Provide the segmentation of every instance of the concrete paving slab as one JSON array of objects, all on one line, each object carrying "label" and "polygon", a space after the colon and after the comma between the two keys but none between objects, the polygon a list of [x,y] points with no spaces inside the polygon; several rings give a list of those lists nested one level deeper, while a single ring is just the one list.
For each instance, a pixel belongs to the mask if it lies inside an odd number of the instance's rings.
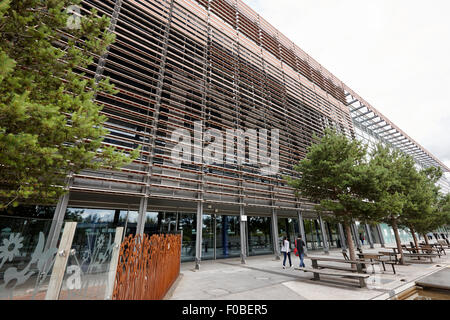
[{"label": "concrete paving slab", "polygon": [[424,287],[431,288],[435,288],[447,290],[450,290],[450,268],[446,268],[444,269],[439,271],[416,282],[419,286]]},{"label": "concrete paving slab", "polygon": [[[263,300],[279,299],[286,300],[292,299],[335,300],[355,300],[386,299],[415,284],[415,282],[425,277],[450,266],[450,255],[446,255],[432,263],[415,263],[411,261],[407,266],[399,265],[395,266],[397,274],[393,274],[392,270],[388,268],[384,271],[376,265],[374,269],[369,268],[370,277],[366,280],[367,288],[359,288],[354,281],[354,286],[345,284],[337,278],[333,277],[327,278],[323,276],[321,281],[312,281],[312,274],[288,268],[282,269],[282,261],[274,259],[274,255],[266,256],[249,257],[245,265],[241,264],[240,259],[231,259],[201,262],[200,270],[194,271],[194,263],[182,263],[181,268],[184,275],[171,299],[199,299],[206,300],[210,299]],[[328,256],[342,259],[341,250],[331,250]],[[365,247],[363,252],[377,252],[382,249],[378,247],[372,249]],[[295,256],[293,260],[294,266],[298,266],[299,260]],[[306,267],[311,267],[311,260],[305,259]],[[325,255],[321,252],[312,252],[313,256]]]}]

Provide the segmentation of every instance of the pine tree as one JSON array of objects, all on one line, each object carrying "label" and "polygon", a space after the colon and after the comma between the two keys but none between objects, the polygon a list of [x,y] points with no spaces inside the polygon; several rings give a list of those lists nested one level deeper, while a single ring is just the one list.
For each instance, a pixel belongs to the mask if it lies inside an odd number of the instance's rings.
[{"label": "pine tree", "polygon": [[354,244],[352,238],[351,226],[356,220],[367,221],[366,213],[370,211],[371,203],[365,200],[368,188],[367,175],[366,147],[356,140],[352,140],[327,127],[322,138],[315,137],[318,142],[311,145],[305,158],[298,163],[294,168],[299,174],[301,178],[294,178],[286,177],[288,184],[295,188],[299,197],[304,197],[317,204],[316,209],[323,212],[333,213],[326,220],[342,224],[346,232],[348,246],[351,260],[356,260]]},{"label": "pine tree", "polygon": [[107,132],[102,125],[107,119],[99,113],[101,106],[93,102],[93,98],[99,90],[116,93],[108,80],[95,81],[84,73],[114,40],[114,35],[108,32],[109,19],[99,15],[94,9],[79,20],[79,28],[68,28],[68,23],[74,17],[65,9],[73,5],[79,5],[80,0],[1,0],[0,5],[0,208],[26,201],[43,203],[53,201],[64,192],[63,188],[65,177],[70,173],[77,173],[84,169],[97,169],[101,167],[117,168],[127,163],[136,156],[136,152],[125,154],[114,149],[102,146],[102,141]]},{"label": "pine tree", "polygon": [[407,198],[407,202],[404,208],[404,217],[402,224],[409,229],[413,237],[415,246],[418,247],[416,232],[423,235],[427,242],[426,233],[434,230],[436,228],[430,229],[436,220],[438,212],[438,206],[440,199],[440,187],[436,185],[437,181],[442,177],[442,169],[435,167],[430,167],[425,169],[418,171],[418,178],[408,184]]},{"label": "pine tree", "polygon": [[409,202],[409,193],[414,187],[422,182],[420,175],[415,167],[414,160],[409,156],[395,149],[379,144],[372,153],[369,168],[370,183],[371,189],[369,199],[373,202],[372,211],[370,214],[371,220],[378,222],[383,222],[391,226],[394,232],[395,237],[398,250],[400,254],[400,263],[404,264],[404,259],[399,232],[399,228],[406,226],[408,217],[406,212]]}]

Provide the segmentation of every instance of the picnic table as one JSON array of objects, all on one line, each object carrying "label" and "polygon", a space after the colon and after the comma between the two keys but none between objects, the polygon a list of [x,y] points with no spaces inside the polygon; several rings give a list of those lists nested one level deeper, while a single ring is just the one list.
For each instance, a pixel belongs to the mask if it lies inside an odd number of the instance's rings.
[{"label": "picnic table", "polygon": [[[364,272],[364,264],[379,264],[379,262],[372,261],[358,260],[354,261],[328,257],[312,257],[310,256],[305,259],[311,259],[312,263],[312,268],[295,268],[296,270],[300,270],[306,272],[312,272],[314,275],[314,280],[320,280],[320,274],[323,274],[331,276],[335,276],[352,278],[359,279],[359,287],[366,287],[365,279],[370,276]],[[356,265],[356,270],[355,268],[325,264],[318,265],[320,261],[328,262],[341,263],[347,264]],[[332,272],[324,269],[338,270],[342,272]]]},{"label": "picnic table", "polygon": [[393,257],[394,257],[395,260],[394,260],[397,265],[399,262],[399,261],[398,257],[399,253],[391,251],[379,251],[379,254],[382,254],[383,256],[387,256],[389,257],[389,261],[393,260],[390,258]]},{"label": "picnic table", "polygon": [[415,253],[432,254],[434,253],[441,257],[441,250],[440,248],[436,248],[430,245],[421,245],[417,248],[418,247],[411,247],[409,248],[405,246],[403,246],[403,250],[405,250],[409,252],[410,253]]},{"label": "picnic table", "polygon": [[385,247],[385,249],[389,249],[393,250],[394,253],[399,254],[398,249],[398,247]]},{"label": "picnic table", "polygon": [[395,268],[394,265],[396,263],[395,261],[391,261],[391,259],[387,260],[381,258],[386,255],[382,253],[358,253],[359,258],[362,259],[369,259],[371,262],[376,261],[381,263],[383,267],[383,270],[386,271],[385,263],[386,264],[390,264],[392,268],[394,274],[396,274]]},{"label": "picnic table", "polygon": [[[446,253],[442,243],[441,243],[439,239],[437,243],[434,243],[429,245],[436,249],[439,250],[437,251],[446,255]],[[424,245],[422,243],[422,246],[427,246],[426,244]]]},{"label": "picnic table", "polygon": [[405,258],[406,257],[415,258],[413,257],[418,258],[419,261],[421,257],[422,258],[429,258],[431,263],[432,261],[433,263],[432,258],[437,256],[437,254],[429,253],[404,253]]},{"label": "picnic table", "polygon": [[[437,240],[438,244],[440,244],[442,248],[447,247],[445,248],[450,249],[450,244],[445,241],[447,240],[439,240],[441,239]],[[445,250],[444,251],[445,253]]]}]

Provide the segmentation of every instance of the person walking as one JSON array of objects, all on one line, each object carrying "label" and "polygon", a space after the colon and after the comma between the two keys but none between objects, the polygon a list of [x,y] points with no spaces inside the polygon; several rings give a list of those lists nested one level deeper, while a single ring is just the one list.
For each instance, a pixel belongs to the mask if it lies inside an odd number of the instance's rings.
[{"label": "person walking", "polygon": [[286,261],[286,257],[290,258],[289,259],[290,267],[292,267],[292,265],[290,253],[290,244],[286,237],[284,237],[283,240],[283,244],[281,249],[281,253],[282,251],[284,255],[283,265],[283,269],[287,268],[286,267],[285,265]]},{"label": "person walking", "polygon": [[295,246],[297,250],[296,250],[300,260],[300,268],[304,268],[306,267],[304,263],[304,255],[305,249],[304,251],[305,244],[303,240],[302,239],[301,235],[299,235],[295,242]]}]

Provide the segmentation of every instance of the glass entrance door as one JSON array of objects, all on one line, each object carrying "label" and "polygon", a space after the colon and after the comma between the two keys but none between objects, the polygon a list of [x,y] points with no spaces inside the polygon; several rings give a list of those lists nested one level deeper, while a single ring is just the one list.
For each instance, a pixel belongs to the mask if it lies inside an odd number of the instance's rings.
[{"label": "glass entrance door", "polygon": [[236,257],[240,257],[240,233],[239,218],[238,216],[216,215],[216,259],[223,258]]},{"label": "glass entrance door", "polygon": [[240,257],[240,234],[239,217],[237,216],[220,215],[212,214],[213,215],[204,214],[203,217],[202,240],[202,253],[201,260],[207,260],[234,257]]},{"label": "glass entrance door", "polygon": [[203,215],[203,219],[202,238],[203,238],[202,245],[202,259],[207,260],[215,258],[215,234],[216,236],[215,229],[215,219],[214,215]]},{"label": "glass entrance door", "polygon": [[316,219],[304,219],[305,235],[307,248],[310,250],[318,250],[323,248],[322,236],[321,233],[319,221]]},{"label": "glass entrance door", "polygon": [[249,256],[257,255],[272,254],[273,252],[273,245],[271,229],[271,217],[250,217],[250,215],[247,219],[248,235],[248,248]]},{"label": "glass entrance door", "polygon": [[324,225],[327,232],[329,247],[332,248],[339,248],[341,247],[341,243],[340,241],[338,225],[337,224],[333,224],[328,222],[324,222]]},{"label": "glass entrance door", "polygon": [[287,237],[288,240],[292,247],[294,246],[295,240],[300,233],[299,230],[298,218],[290,218],[278,217],[278,233],[280,244],[281,246],[283,237]]}]

